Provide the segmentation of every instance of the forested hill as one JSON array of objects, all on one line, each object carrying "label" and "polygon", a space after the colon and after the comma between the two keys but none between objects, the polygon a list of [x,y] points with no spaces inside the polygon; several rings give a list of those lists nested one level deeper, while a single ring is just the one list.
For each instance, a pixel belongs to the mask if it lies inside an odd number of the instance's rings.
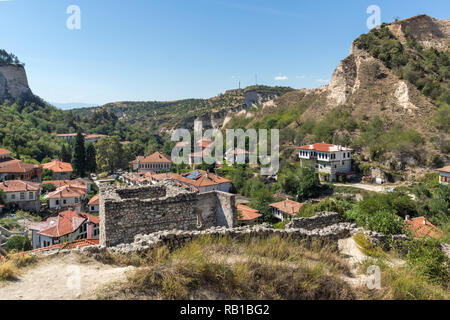
[{"label": "forested hill", "polygon": [[195,119],[202,119],[205,127],[220,127],[224,124],[225,119],[240,111],[262,103],[280,96],[295,89],[287,87],[273,87],[261,86],[251,86],[244,89],[229,90],[215,97],[207,99],[189,99],[163,102],[159,101],[137,102],[118,102],[110,103],[100,107],[79,109],[72,110],[77,114],[87,116],[91,116],[96,113],[106,111],[114,113],[117,117],[123,121],[145,127],[149,132],[158,133],[167,132],[179,127],[192,128]]}]

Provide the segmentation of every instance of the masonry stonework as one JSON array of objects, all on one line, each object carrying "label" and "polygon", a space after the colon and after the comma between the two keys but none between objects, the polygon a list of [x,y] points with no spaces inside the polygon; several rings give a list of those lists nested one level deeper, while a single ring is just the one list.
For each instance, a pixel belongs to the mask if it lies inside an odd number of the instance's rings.
[{"label": "masonry stonework", "polygon": [[185,190],[176,186],[173,182],[166,181],[159,184],[145,187],[119,188],[109,185],[100,185],[100,244],[106,246],[112,246],[122,243],[128,243],[133,242],[135,235],[174,229],[181,230],[200,230],[217,226],[232,227],[236,225],[237,215],[234,205],[235,196],[231,194],[215,191],[203,194],[199,194]]}]

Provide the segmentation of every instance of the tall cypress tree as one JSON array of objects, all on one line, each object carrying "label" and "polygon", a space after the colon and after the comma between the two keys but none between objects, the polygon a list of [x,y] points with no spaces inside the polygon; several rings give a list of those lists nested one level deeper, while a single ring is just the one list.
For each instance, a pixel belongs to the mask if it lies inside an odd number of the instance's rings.
[{"label": "tall cypress tree", "polygon": [[75,174],[81,177],[83,177],[86,171],[86,158],[85,141],[84,137],[80,131],[77,134],[75,143],[74,152],[72,160],[72,164]]},{"label": "tall cypress tree", "polygon": [[69,148],[65,146],[67,145],[65,144],[63,144],[61,149],[60,156],[61,161],[69,163],[71,163],[72,157],[72,155]]},{"label": "tall cypress tree", "polygon": [[86,168],[87,172],[92,173],[94,173],[95,172],[97,167],[96,162],[96,152],[95,148],[93,144],[89,144],[86,150]]}]

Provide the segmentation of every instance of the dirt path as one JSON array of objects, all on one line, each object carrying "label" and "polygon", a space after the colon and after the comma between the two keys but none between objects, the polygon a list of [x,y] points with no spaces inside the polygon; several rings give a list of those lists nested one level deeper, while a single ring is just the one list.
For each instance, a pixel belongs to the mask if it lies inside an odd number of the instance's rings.
[{"label": "dirt path", "polygon": [[386,185],[382,186],[383,185],[376,185],[357,183],[346,184],[338,183],[334,183],[335,186],[348,187],[352,187],[368,191],[377,192],[381,192],[379,193],[386,192],[386,190],[390,188]]},{"label": "dirt path", "polygon": [[92,260],[88,260],[80,263],[80,257],[75,254],[70,255],[44,260],[21,275],[19,280],[12,282],[0,283],[0,300],[5,300],[9,299],[16,300],[78,300],[95,299],[95,290],[109,283],[120,280],[126,279],[126,272],[134,268],[131,267],[120,268],[102,264]]},{"label": "dirt path", "polygon": [[338,245],[341,255],[342,253],[343,258],[347,260],[350,266],[353,277],[344,277],[344,279],[350,284],[355,287],[363,286],[367,284],[368,276],[363,274],[359,274],[357,270],[357,265],[367,259],[367,256],[360,251],[357,246],[353,238],[349,238],[345,239],[341,239],[338,241]]}]

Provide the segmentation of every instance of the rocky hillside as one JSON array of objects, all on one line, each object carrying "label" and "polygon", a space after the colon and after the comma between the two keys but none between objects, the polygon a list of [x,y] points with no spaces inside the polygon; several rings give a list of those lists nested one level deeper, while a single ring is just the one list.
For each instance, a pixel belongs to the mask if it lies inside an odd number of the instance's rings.
[{"label": "rocky hillside", "polygon": [[0,101],[7,99],[13,101],[19,98],[28,98],[32,96],[32,93],[28,85],[28,82],[24,66],[19,64],[0,64]]},{"label": "rocky hillside", "polygon": [[238,116],[227,124],[231,127],[264,127],[281,129],[281,137],[285,150],[291,150],[294,146],[323,140],[352,146],[361,153],[361,161],[376,161],[399,170],[411,167],[437,166],[449,160],[450,146],[450,56],[449,52],[450,34],[450,20],[437,20],[423,15],[381,26],[355,40],[351,46],[350,55],[339,63],[332,76],[329,85],[310,90],[304,89],[287,93],[259,109],[243,116]]},{"label": "rocky hillside", "polygon": [[156,101],[150,102],[120,102],[110,103],[100,107],[93,108],[77,109],[73,111],[77,114],[88,116],[106,110],[113,113],[120,119],[129,123],[138,124],[151,132],[158,133],[170,132],[175,129],[180,127],[191,129],[195,119],[202,120],[204,128],[222,128],[230,119],[248,109],[254,108],[259,105],[267,101],[272,100],[295,89],[284,87],[250,86],[244,89],[229,90],[224,93],[212,98],[206,99],[190,99],[174,101],[160,102]]}]

